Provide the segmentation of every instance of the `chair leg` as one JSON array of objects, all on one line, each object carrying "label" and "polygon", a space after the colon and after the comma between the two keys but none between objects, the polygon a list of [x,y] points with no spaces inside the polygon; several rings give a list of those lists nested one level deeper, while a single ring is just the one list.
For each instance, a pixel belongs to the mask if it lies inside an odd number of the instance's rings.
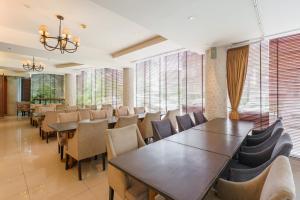
[{"label": "chair leg", "polygon": [[40,138],[42,135],[42,131],[40,126],[39,128],[39,132]]},{"label": "chair leg", "polygon": [[46,132],[46,143],[48,143],[48,136],[49,138],[48,132]]},{"label": "chair leg", "polygon": [[65,166],[65,170],[68,170],[69,166],[68,165],[69,160],[69,156],[70,155],[66,154],[66,161]]},{"label": "chair leg", "polygon": [[60,148],[61,161],[62,160],[63,160],[64,151],[64,147],[63,144]]},{"label": "chair leg", "polygon": [[58,153],[60,153],[60,145],[58,143]]},{"label": "chair leg", "polygon": [[103,171],[105,171],[105,153],[102,154],[102,159]]},{"label": "chair leg", "polygon": [[81,169],[81,162],[79,159],[78,164],[78,176],[79,180],[82,180]]},{"label": "chair leg", "polygon": [[98,157],[97,156],[96,154],[94,158],[96,161]]},{"label": "chair leg", "polygon": [[114,198],[114,192],[113,188],[109,187],[109,200],[113,200]]}]

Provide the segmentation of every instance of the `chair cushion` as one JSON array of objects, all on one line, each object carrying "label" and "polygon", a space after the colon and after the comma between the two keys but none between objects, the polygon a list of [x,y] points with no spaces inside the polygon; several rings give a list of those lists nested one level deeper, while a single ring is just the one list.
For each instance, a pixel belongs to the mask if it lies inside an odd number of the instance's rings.
[{"label": "chair cushion", "polygon": [[106,111],[104,110],[90,110],[91,120],[100,119],[105,119],[107,116]]},{"label": "chair cushion", "polygon": [[238,162],[240,161],[232,159],[230,163],[230,168],[243,169],[248,169],[252,168],[246,165],[244,165],[240,163]]}]

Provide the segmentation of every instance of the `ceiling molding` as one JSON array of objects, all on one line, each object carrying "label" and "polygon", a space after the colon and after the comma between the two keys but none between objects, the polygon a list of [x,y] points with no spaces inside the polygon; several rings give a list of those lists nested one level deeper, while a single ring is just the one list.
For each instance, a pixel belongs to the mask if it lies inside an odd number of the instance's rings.
[{"label": "ceiling molding", "polygon": [[111,55],[114,59],[115,58],[131,53],[142,49],[148,47],[162,42],[167,40],[167,39],[159,35],[158,35],[156,36],[155,36],[142,42],[136,44],[125,48],[115,52],[111,53]]}]

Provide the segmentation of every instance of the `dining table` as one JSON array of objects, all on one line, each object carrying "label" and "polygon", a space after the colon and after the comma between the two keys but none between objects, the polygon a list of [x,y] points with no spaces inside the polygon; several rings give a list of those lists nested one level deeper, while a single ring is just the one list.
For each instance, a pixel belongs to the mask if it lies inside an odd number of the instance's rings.
[{"label": "dining table", "polygon": [[129,176],[134,178],[147,186],[149,194],[149,199],[154,199],[153,194],[159,194],[167,199],[180,200],[199,200],[204,198],[240,147],[248,134],[255,127],[253,122],[240,121],[223,118],[217,118],[184,131],[150,144],[135,151],[131,151],[121,155],[109,161],[110,164]]}]

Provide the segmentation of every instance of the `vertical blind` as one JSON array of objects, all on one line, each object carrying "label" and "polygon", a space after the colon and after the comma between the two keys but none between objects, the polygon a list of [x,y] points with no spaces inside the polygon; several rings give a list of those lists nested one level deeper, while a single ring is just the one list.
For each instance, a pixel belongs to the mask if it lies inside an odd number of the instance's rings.
[{"label": "vertical blind", "polygon": [[166,112],[167,110],[180,109],[181,112],[203,111],[204,104],[203,69],[204,71],[203,62],[204,56],[188,51],[168,55],[161,55],[142,62],[136,63],[136,106],[145,107],[147,111],[152,112],[159,111]]},{"label": "vertical blind", "polygon": [[31,99],[38,98],[64,98],[64,75],[48,74],[33,74],[31,77]]},{"label": "vertical blind", "polygon": [[76,78],[77,86],[77,105],[82,107],[86,105],[92,105],[111,104],[115,107],[122,105],[123,101],[123,70],[112,69],[108,68],[104,68],[102,69],[91,69],[82,71],[78,74]]},{"label": "vertical blind", "polygon": [[291,155],[296,157],[300,157],[300,35],[298,34],[261,42],[250,45],[249,60],[247,75],[241,103],[239,108],[241,115],[241,120],[248,120],[255,121],[257,127],[263,127],[274,121],[278,116],[282,117],[285,131],[291,135],[294,146]]}]

